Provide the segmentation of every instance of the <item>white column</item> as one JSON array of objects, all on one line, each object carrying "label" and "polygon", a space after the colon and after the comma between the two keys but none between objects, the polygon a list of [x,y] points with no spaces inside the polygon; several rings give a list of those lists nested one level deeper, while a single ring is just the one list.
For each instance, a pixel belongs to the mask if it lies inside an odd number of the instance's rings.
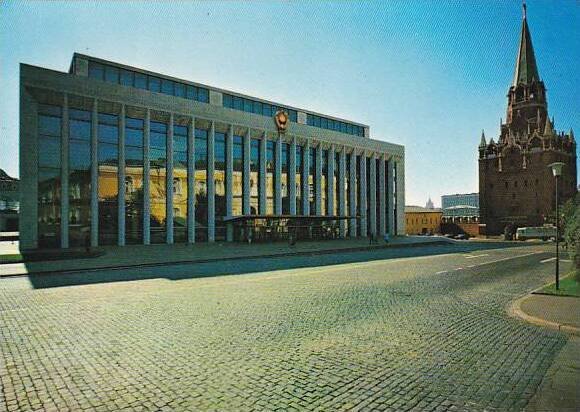
[{"label": "white column", "polygon": [[215,163],[215,122],[212,121],[208,135],[208,156],[207,179],[208,225],[208,242],[215,242]]},{"label": "white column", "polygon": [[[345,173],[346,165],[346,150],[343,146],[339,154],[339,181],[338,188],[339,192],[338,196],[339,206],[339,216],[346,216],[346,192],[345,181],[346,171]],[[346,220],[339,220],[339,229],[340,237],[342,238],[346,237]]]},{"label": "white column", "polygon": [[322,162],[322,144],[319,142],[316,148],[315,169],[315,215],[322,215]]},{"label": "white column", "polygon": [[120,111],[118,125],[119,130],[118,149],[118,246],[125,246],[125,162],[125,105],[122,103]]},{"label": "white column", "polygon": [[302,182],[302,193],[303,211],[303,215],[310,215],[309,198],[309,166],[310,162],[309,159],[310,143],[308,139],[303,148],[303,171],[301,178]]},{"label": "white column", "polygon": [[68,96],[65,92],[64,96],[62,112],[61,133],[61,248],[69,248],[69,183],[69,135]]},{"label": "white column", "polygon": [[366,197],[367,191],[366,166],[366,155],[364,151],[360,154],[360,176],[359,180],[360,190],[360,220],[361,230],[360,232],[362,237],[366,237],[368,232],[367,219],[367,195]]},{"label": "white column", "polygon": [[330,149],[328,151],[328,163],[327,168],[328,172],[327,183],[327,200],[328,198],[327,204],[328,206],[327,215],[334,215],[334,180],[335,158],[335,146],[331,145]]},{"label": "white column", "polygon": [[[233,129],[233,125],[230,125],[226,137],[226,154],[225,152],[226,160],[225,180],[226,190],[226,216],[233,216]],[[227,223],[226,228],[226,239],[229,243],[233,241],[233,226],[231,223]]]},{"label": "white column", "polygon": [[91,195],[90,206],[91,212],[90,216],[91,224],[91,247],[98,247],[99,212],[98,209],[98,100],[94,99],[93,104],[91,122]]},{"label": "white column", "polygon": [[369,188],[370,196],[369,203],[369,207],[370,217],[369,215],[370,223],[370,232],[373,236],[377,234],[376,209],[376,156],[374,152],[370,159],[370,168],[369,179],[370,177]]},{"label": "white column", "polygon": [[282,215],[282,195],[281,176],[282,154],[282,137],[279,133],[275,146],[275,154],[274,159],[275,163],[274,186],[274,194],[275,198],[274,207],[274,211],[276,215]]},{"label": "white column", "polygon": [[394,228],[394,221],[395,217],[394,212],[394,178],[393,159],[394,158],[390,157],[387,163],[387,168],[386,175],[387,173],[388,183],[386,188],[387,196],[387,205],[388,211],[387,215],[388,233],[392,236],[396,235]]},{"label": "white column", "polygon": [[169,114],[168,130],[166,142],[166,186],[166,244],[173,244],[174,240],[173,227],[173,147],[174,117],[173,112]]},{"label": "white column", "polygon": [[351,218],[356,215],[356,153],[354,149],[350,155],[350,162],[349,185],[350,189],[349,198],[349,214],[351,217],[349,227],[350,237],[356,237],[357,222],[356,218]]},{"label": "white column", "polygon": [[187,213],[188,243],[192,244],[195,243],[195,149],[195,118],[192,117],[190,126],[188,130],[187,165],[188,169],[187,176],[187,200],[188,204]]},{"label": "white column", "polygon": [[243,140],[243,215],[250,215],[250,136],[251,132],[249,128]]},{"label": "white column", "polygon": [[297,137],[293,136],[290,145],[290,157],[289,161],[288,184],[289,206],[289,210],[291,215],[296,215],[296,138]]},{"label": "white column", "polygon": [[260,140],[259,167],[259,214],[265,215],[266,213],[267,200],[266,185],[266,151],[267,135],[265,131],[264,131]]},{"label": "white column", "polygon": [[144,207],[143,220],[143,242],[146,246],[150,244],[150,210],[151,206],[150,197],[150,124],[151,114],[150,109],[146,109],[146,113],[144,127],[144,152],[143,156],[144,160],[143,193]]},{"label": "white column", "polygon": [[379,215],[379,236],[382,237],[386,234],[386,201],[385,178],[385,156],[381,155],[379,158]]}]

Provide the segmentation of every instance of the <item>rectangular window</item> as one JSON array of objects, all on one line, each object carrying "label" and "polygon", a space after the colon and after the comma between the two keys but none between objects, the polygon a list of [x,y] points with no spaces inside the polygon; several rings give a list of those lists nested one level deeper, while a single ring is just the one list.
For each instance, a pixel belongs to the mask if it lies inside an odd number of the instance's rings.
[{"label": "rectangular window", "polygon": [[162,122],[154,121],[150,121],[150,183],[150,235],[151,243],[166,243],[167,217],[167,188],[166,181],[167,177],[166,173],[167,161],[167,124]]},{"label": "rectangular window", "polygon": [[260,139],[252,138],[250,148],[250,214],[259,214],[259,199],[260,195],[259,178],[259,165],[261,153],[260,152]]},{"label": "rectangular window", "polygon": [[198,91],[198,101],[206,103],[209,103],[209,90],[204,88],[199,88]]},{"label": "rectangular window", "polygon": [[243,201],[243,136],[233,135],[233,183],[232,191],[233,197],[232,212],[233,216],[242,215],[243,211],[242,203]]},{"label": "rectangular window", "polygon": [[223,106],[227,108],[232,108],[233,104],[233,100],[231,95],[223,93]]},{"label": "rectangular window", "polygon": [[145,89],[147,89],[147,76],[143,74],[139,73],[135,73],[134,76],[134,84],[136,88]]},{"label": "rectangular window", "polygon": [[38,112],[38,149],[39,153],[38,176],[38,195],[37,200],[38,208],[37,212],[38,234],[38,244],[40,248],[55,248],[60,247],[60,227],[61,223],[60,204],[61,183],[60,164],[61,116],[61,108],[57,106],[39,105]]},{"label": "rectangular window", "polygon": [[185,85],[181,83],[176,83],[175,82],[174,87],[175,96],[185,98]]},{"label": "rectangular window", "polygon": [[98,187],[99,219],[99,245],[112,245],[117,243],[118,225],[118,116],[113,114],[98,113]]},{"label": "rectangular window", "polygon": [[186,88],[186,98],[192,100],[197,100],[197,91],[193,86],[189,85],[187,85]]},{"label": "rectangular window", "polygon": [[251,100],[247,99],[243,99],[243,110],[246,112],[253,112],[253,103]]},{"label": "rectangular window", "polygon": [[174,125],[173,138],[173,193],[168,195],[173,196],[173,216],[174,242],[179,243],[185,243],[187,240],[187,225],[188,207],[187,200],[188,196],[187,183],[187,152],[188,126]]},{"label": "rectangular window", "polygon": [[90,78],[101,80],[104,80],[104,67],[102,64],[91,61],[89,63],[89,73],[88,73]]},{"label": "rectangular window", "polygon": [[155,92],[160,92],[161,90],[161,80],[158,78],[152,76],[148,76],[148,87],[150,91]]},{"label": "rectangular window", "polygon": [[143,186],[144,174],[143,140],[144,128],[144,120],[126,117],[125,122],[125,187],[121,189],[125,191],[125,238],[127,244],[141,244],[143,240],[144,200]]},{"label": "rectangular window", "polygon": [[266,214],[274,214],[275,181],[275,148],[276,142],[269,140],[266,143],[266,210]]},{"label": "rectangular window", "polygon": [[239,110],[243,110],[243,99],[237,96],[235,96],[234,95],[233,100],[234,109]]},{"label": "rectangular window", "polygon": [[296,151],[295,168],[296,166],[295,175],[295,182],[296,204],[296,214],[301,215],[303,211],[302,204],[302,181],[303,159],[303,147],[296,145]]},{"label": "rectangular window", "polygon": [[282,142],[281,165],[281,186],[282,208],[282,214],[286,215],[290,214],[290,209],[288,181],[288,176],[290,160],[290,144]]},{"label": "rectangular window", "polygon": [[263,111],[263,103],[261,102],[255,101],[253,107],[253,113],[259,114],[261,115]]},{"label": "rectangular window", "polygon": [[164,79],[162,79],[161,82],[161,92],[165,94],[172,95],[174,95],[174,82],[170,80]]},{"label": "rectangular window", "polygon": [[195,128],[195,142],[194,146],[195,150],[195,203],[196,241],[207,241],[208,208],[207,189],[207,167],[208,131]]},{"label": "rectangular window", "polygon": [[123,85],[132,87],[134,84],[134,75],[132,71],[124,70],[123,68],[120,73],[120,84]]},{"label": "rectangular window", "polygon": [[310,146],[309,153],[309,173],[308,177],[309,197],[309,203],[310,215],[316,215],[316,209],[315,203],[316,195],[316,148]]},{"label": "rectangular window", "polygon": [[226,226],[223,220],[226,215],[226,193],[229,188],[226,188],[225,174],[226,168],[226,155],[225,151],[226,141],[226,137],[225,133],[219,132],[215,132],[214,141],[214,157],[215,155],[214,170],[215,198],[215,240],[225,240],[226,236]]},{"label": "rectangular window", "polygon": [[111,82],[117,84],[119,83],[119,69],[115,67],[109,66],[105,66],[105,80],[109,82]]}]

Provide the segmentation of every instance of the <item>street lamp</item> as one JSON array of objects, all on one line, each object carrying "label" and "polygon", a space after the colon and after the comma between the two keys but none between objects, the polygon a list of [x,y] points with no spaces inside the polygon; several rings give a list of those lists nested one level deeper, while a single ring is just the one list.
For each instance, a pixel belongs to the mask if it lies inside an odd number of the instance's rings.
[{"label": "street lamp", "polygon": [[562,169],[565,164],[561,162],[555,162],[547,166],[551,169],[556,181],[556,236],[556,290],[559,290],[559,236],[560,238],[559,229],[559,179],[562,173]]}]

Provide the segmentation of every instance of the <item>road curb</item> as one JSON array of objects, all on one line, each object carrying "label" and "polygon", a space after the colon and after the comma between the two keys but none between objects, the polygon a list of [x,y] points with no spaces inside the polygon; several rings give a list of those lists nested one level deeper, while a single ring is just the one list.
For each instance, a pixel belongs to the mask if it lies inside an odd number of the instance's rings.
[{"label": "road curb", "polygon": [[405,244],[388,244],[378,245],[360,246],[348,248],[329,249],[314,251],[309,251],[287,252],[263,255],[253,255],[239,256],[221,257],[173,261],[144,263],[129,265],[115,265],[85,268],[62,270],[57,270],[37,271],[25,273],[0,274],[0,279],[7,278],[39,275],[66,274],[84,272],[93,272],[103,270],[119,270],[140,268],[157,267],[167,265],[200,263],[208,263],[228,261],[243,259],[272,258],[295,256],[312,256],[330,254],[340,252],[353,252],[375,250],[394,248],[402,248],[417,247],[429,245],[433,245],[454,244],[446,240],[437,240],[439,241],[420,242]]},{"label": "road curb", "polygon": [[519,298],[513,302],[510,306],[510,313],[513,317],[517,317],[529,323],[539,326],[563,332],[577,336],[580,336],[580,329],[573,326],[568,325],[550,321],[540,318],[532,316],[524,312],[521,308],[521,303],[532,296],[532,294],[528,294],[524,296]]}]

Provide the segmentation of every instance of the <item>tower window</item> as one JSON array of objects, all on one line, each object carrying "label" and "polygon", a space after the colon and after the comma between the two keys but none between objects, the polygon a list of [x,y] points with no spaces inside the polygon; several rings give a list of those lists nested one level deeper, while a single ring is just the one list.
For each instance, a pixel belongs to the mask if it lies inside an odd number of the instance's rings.
[{"label": "tower window", "polygon": [[505,181],[505,188],[508,188],[509,186],[509,182],[507,181]]},{"label": "tower window", "polygon": [[517,188],[518,187],[518,183],[516,180],[514,183],[514,187]]}]

